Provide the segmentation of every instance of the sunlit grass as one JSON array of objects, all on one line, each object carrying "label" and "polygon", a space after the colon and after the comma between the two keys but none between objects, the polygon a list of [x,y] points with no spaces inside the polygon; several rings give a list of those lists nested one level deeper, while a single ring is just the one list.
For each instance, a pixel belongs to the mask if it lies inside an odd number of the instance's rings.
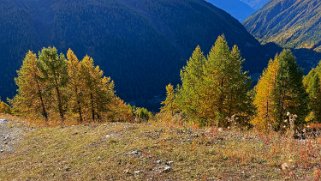
[{"label": "sunlit grass", "polygon": [[[14,179],[23,180],[145,180],[245,180],[310,180],[318,177],[321,166],[321,151],[320,140],[312,140],[300,141],[281,136],[277,134],[261,135],[252,131],[246,131],[230,130],[220,131],[215,128],[194,128],[190,125],[184,126],[169,122],[135,124],[125,123],[109,123],[92,126],[73,126],[62,128],[38,128],[28,133],[16,149],[16,153],[0,155],[0,180],[10,180]],[[166,162],[170,162],[170,170],[164,172]],[[282,170],[283,163],[287,168]]]}]

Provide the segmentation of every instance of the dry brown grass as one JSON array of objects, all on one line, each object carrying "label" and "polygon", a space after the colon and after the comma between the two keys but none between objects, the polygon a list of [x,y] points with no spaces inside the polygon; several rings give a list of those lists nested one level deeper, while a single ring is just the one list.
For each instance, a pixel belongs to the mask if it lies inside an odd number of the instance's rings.
[{"label": "dry brown grass", "polygon": [[[194,125],[180,123],[175,121],[134,124],[126,123],[109,123],[98,125],[85,126],[81,125],[62,128],[55,127],[47,128],[38,128],[28,132],[13,154],[0,154],[0,180],[129,180],[315,180],[320,179],[321,159],[321,139],[299,141],[273,133],[265,135],[252,131],[227,130],[223,131],[216,128],[198,128]],[[168,161],[174,161],[168,165],[171,169],[165,171]],[[285,169],[281,170],[282,165]]]}]

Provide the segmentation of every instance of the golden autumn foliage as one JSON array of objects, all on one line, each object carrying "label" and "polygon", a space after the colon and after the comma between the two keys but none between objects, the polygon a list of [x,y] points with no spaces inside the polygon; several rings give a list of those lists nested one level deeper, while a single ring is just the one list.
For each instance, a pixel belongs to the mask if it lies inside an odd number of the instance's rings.
[{"label": "golden autumn foliage", "polygon": [[11,107],[6,103],[2,101],[0,101],[0,114],[11,114]]},{"label": "golden autumn foliage", "polygon": [[65,120],[72,120],[76,119],[80,123],[84,122],[105,121],[129,121],[133,120],[133,114],[130,107],[115,95],[114,84],[110,77],[106,77],[99,66],[95,66],[92,58],[86,55],[80,62],[72,49],[67,51],[67,60],[63,54],[58,55],[56,48],[49,47],[42,50],[38,56],[30,51],[26,55],[21,68],[18,72],[18,76],[16,79],[18,90],[17,94],[11,102],[13,106],[14,113],[26,117],[33,117],[44,118],[45,122],[56,120],[59,116],[62,126]]},{"label": "golden autumn foliage", "polygon": [[46,85],[41,82],[40,75],[40,71],[37,65],[37,55],[30,51],[26,54],[22,66],[18,72],[18,76],[15,80],[18,88],[17,94],[11,102],[13,106],[13,113],[23,116],[28,115],[34,117],[43,117],[47,123],[49,115],[48,109],[51,105],[51,96],[47,90],[45,89]]},{"label": "golden autumn foliage", "polygon": [[172,116],[174,116],[174,115],[177,110],[177,103],[175,101],[175,91],[173,85],[169,84],[166,87],[166,98],[162,103],[163,107],[161,108],[161,112],[164,113],[168,113]]},{"label": "golden autumn foliage", "polygon": [[268,125],[271,124],[275,123],[276,121],[273,115],[274,113],[274,108],[273,93],[274,87],[276,82],[277,72],[279,68],[279,62],[278,57],[275,57],[275,59],[270,61],[267,68],[263,73],[255,88],[255,90],[256,94],[253,102],[257,109],[257,112],[255,117],[252,122],[252,124],[256,126],[258,129],[262,130],[266,130],[268,129]]},{"label": "golden autumn foliage", "polygon": [[254,103],[257,109],[257,114],[252,123],[260,129],[266,129],[270,127],[278,131],[287,129],[290,125],[289,121],[289,114],[297,115],[294,124],[296,128],[303,125],[308,111],[307,107],[308,99],[306,92],[303,86],[303,75],[300,69],[296,63],[296,60],[290,50],[283,50],[280,54],[276,56],[274,60],[270,62],[268,68],[264,72],[255,89],[256,93]]}]

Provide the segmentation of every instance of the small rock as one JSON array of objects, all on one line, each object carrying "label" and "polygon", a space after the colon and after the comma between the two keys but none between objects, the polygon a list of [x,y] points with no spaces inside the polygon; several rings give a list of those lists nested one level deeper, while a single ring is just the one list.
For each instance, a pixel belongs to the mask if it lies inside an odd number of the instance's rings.
[{"label": "small rock", "polygon": [[5,137],[4,135],[3,141],[4,141],[8,140],[9,136],[7,134]]},{"label": "small rock", "polygon": [[157,164],[161,164],[163,162],[161,160],[157,160],[156,162]]},{"label": "small rock", "polygon": [[135,150],[129,153],[131,155],[137,156],[141,156],[142,154],[143,153],[139,150]]},{"label": "small rock", "polygon": [[165,172],[166,173],[171,171],[172,169],[172,167],[171,167],[167,165],[166,165],[163,170],[163,172]]},{"label": "small rock", "polygon": [[142,171],[134,171],[134,175],[139,175],[141,172]]},{"label": "small rock", "polygon": [[169,161],[165,163],[168,165],[171,165],[175,162],[173,161]]},{"label": "small rock", "polygon": [[284,171],[288,169],[289,167],[290,166],[286,163],[284,163],[281,165],[281,169]]},{"label": "small rock", "polygon": [[130,173],[129,169],[125,169],[124,172],[126,174],[130,174]]},{"label": "small rock", "polygon": [[219,133],[220,132],[223,132],[223,128],[218,128]]},{"label": "small rock", "polygon": [[199,136],[199,134],[195,133],[193,134],[192,135],[193,138],[198,138]]},{"label": "small rock", "polygon": [[0,152],[1,153],[3,153],[5,151],[1,149]]},{"label": "small rock", "polygon": [[107,135],[105,136],[107,140],[108,139],[112,137],[111,135]]},{"label": "small rock", "polygon": [[4,119],[0,119],[0,124],[3,124],[8,122],[8,120]]},{"label": "small rock", "polygon": [[72,169],[68,166],[63,169],[68,172]]}]

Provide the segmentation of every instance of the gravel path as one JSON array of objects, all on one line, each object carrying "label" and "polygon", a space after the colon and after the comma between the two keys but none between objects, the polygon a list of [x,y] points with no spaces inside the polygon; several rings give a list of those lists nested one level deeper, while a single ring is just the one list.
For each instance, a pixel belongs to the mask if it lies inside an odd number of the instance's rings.
[{"label": "gravel path", "polygon": [[1,119],[0,117],[0,155],[6,153],[15,151],[14,150],[15,144],[20,140],[21,140],[23,134],[26,130],[25,128],[11,121],[5,120],[7,119]]}]

